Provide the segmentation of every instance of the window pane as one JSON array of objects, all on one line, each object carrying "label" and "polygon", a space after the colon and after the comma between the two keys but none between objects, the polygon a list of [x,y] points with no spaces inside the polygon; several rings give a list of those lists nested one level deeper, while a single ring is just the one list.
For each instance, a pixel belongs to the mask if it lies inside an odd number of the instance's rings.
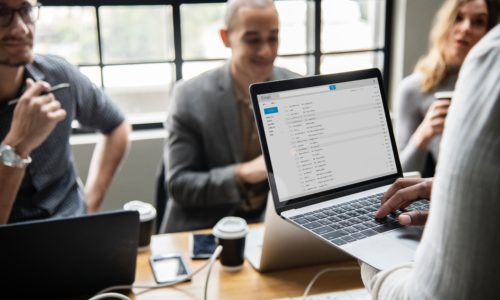
[{"label": "window pane", "polygon": [[220,58],[228,58],[231,51],[224,46],[219,35],[219,29],[223,28],[226,3],[208,3],[206,4],[184,4],[180,6],[181,18],[182,44],[182,55],[184,59]]},{"label": "window pane", "polygon": [[187,80],[196,76],[204,72],[218,67],[224,64],[226,62],[223,60],[219,61],[209,61],[191,62],[187,62],[183,63],[182,67],[183,73],[183,80]]},{"label": "window pane", "polygon": [[173,76],[174,68],[173,64],[165,63],[159,64],[144,64],[130,65],[108,66],[104,67],[103,71],[104,77],[104,85],[107,87],[128,87],[133,88],[145,86],[167,85],[171,84]]},{"label": "window pane", "polygon": [[100,87],[102,87],[102,80],[100,70],[101,69],[97,66],[88,66],[84,67],[81,67],[79,68],[81,72],[85,75],[95,84]]},{"label": "window pane", "polygon": [[[128,118],[134,117],[138,114],[143,113],[150,113],[165,112],[168,102],[169,94],[174,78],[174,72],[175,68],[173,64],[163,63],[165,64],[147,64],[112,66],[107,66],[103,68],[104,83],[108,94],[117,102],[124,111]],[[149,120],[155,122],[158,120]]]},{"label": "window pane", "polygon": [[63,57],[74,64],[99,64],[95,9],[92,7],[42,7],[40,17],[36,24],[36,35],[35,49],[36,53],[53,54],[58,55]]},{"label": "window pane", "polygon": [[307,14],[308,8],[313,9],[313,2],[299,1],[277,1],[275,4],[279,13],[280,25],[280,41],[279,54],[296,54],[305,53],[307,50],[306,28],[307,22]]},{"label": "window pane", "polygon": [[152,61],[174,60],[174,49],[172,21],[172,10],[171,6],[158,6],[151,5],[147,6],[115,6],[101,7],[99,11],[100,15],[103,58],[104,63],[147,62]]},{"label": "window pane", "polygon": [[322,57],[321,70],[321,74],[334,73],[363,69],[370,68],[379,68],[382,72],[383,68],[383,52],[368,52],[366,53],[355,53],[351,54],[331,55],[326,55]]},{"label": "window pane", "polygon": [[[277,57],[275,61],[275,65],[277,66],[286,68],[301,75],[306,75],[307,73],[307,57],[305,56],[300,56],[298,57]],[[309,59],[313,59],[313,57],[309,57]]]},{"label": "window pane", "polygon": [[385,1],[381,0],[322,0],[322,20],[323,28],[321,36],[322,52],[349,50],[356,49],[367,49],[383,47],[384,24],[383,20],[385,19],[384,13]]}]

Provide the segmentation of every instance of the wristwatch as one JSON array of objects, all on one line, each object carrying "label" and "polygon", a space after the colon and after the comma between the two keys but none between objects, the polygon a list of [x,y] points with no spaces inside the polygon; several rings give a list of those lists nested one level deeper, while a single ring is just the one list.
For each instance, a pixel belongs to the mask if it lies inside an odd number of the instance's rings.
[{"label": "wristwatch", "polygon": [[31,157],[23,158],[16,152],[16,149],[11,146],[4,144],[0,144],[0,160],[4,165],[9,167],[24,168],[29,164],[30,164],[32,160]]}]

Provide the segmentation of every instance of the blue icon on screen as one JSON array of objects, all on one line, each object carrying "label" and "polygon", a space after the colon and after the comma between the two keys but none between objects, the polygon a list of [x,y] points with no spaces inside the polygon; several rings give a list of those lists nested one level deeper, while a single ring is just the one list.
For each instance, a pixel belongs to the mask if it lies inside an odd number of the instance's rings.
[{"label": "blue icon on screen", "polygon": [[268,115],[269,114],[279,113],[278,112],[278,107],[268,107],[270,108],[265,108],[264,110],[264,114]]},{"label": "blue icon on screen", "polygon": [[329,90],[333,91],[336,90],[336,85],[333,84],[329,86]]}]

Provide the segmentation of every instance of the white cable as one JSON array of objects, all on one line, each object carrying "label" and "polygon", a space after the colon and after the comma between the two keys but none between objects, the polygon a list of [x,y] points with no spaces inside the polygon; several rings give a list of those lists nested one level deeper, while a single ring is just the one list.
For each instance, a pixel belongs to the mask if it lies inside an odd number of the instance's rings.
[{"label": "white cable", "polygon": [[358,270],[361,268],[357,267],[338,267],[336,268],[326,268],[317,273],[309,283],[304,292],[303,297],[302,295],[303,300],[306,300],[306,298],[308,295],[313,285],[319,277],[325,273],[329,272],[344,271]]},{"label": "white cable", "polygon": [[209,278],[210,276],[212,267],[215,261],[220,254],[222,250],[222,246],[220,244],[215,250],[213,255],[211,256],[210,260],[207,274],[204,289],[204,300],[207,300],[207,294]]},{"label": "white cable", "polygon": [[[201,271],[206,267],[212,265],[220,254],[222,250],[222,246],[219,245],[215,250],[211,257],[210,257],[209,261],[192,273],[188,275],[181,277],[177,280],[172,282],[160,284],[152,285],[122,285],[112,286],[104,289],[100,291],[93,297],[88,300],[104,299],[102,298],[94,298],[101,295],[105,293],[112,294],[107,292],[118,290],[123,290],[135,288],[145,289],[146,290],[166,287],[178,284],[179,283],[190,280],[192,277]],[[130,300],[127,297],[126,300]],[[120,298],[125,299],[126,298]]]},{"label": "white cable", "polygon": [[95,296],[89,299],[90,300],[97,300],[109,298],[114,298],[124,300],[131,300],[130,298],[124,295],[117,293],[104,293]]}]

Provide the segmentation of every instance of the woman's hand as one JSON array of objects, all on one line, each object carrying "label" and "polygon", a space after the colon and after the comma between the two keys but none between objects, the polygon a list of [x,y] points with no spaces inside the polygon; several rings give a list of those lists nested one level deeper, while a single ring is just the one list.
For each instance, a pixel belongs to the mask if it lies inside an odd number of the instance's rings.
[{"label": "woman's hand", "polygon": [[445,120],[447,115],[449,106],[450,104],[450,100],[437,100],[431,104],[424,118],[424,119],[415,132],[412,137],[412,139],[416,145],[417,148],[421,150],[426,150],[430,141],[437,135],[442,133],[444,129]]}]

